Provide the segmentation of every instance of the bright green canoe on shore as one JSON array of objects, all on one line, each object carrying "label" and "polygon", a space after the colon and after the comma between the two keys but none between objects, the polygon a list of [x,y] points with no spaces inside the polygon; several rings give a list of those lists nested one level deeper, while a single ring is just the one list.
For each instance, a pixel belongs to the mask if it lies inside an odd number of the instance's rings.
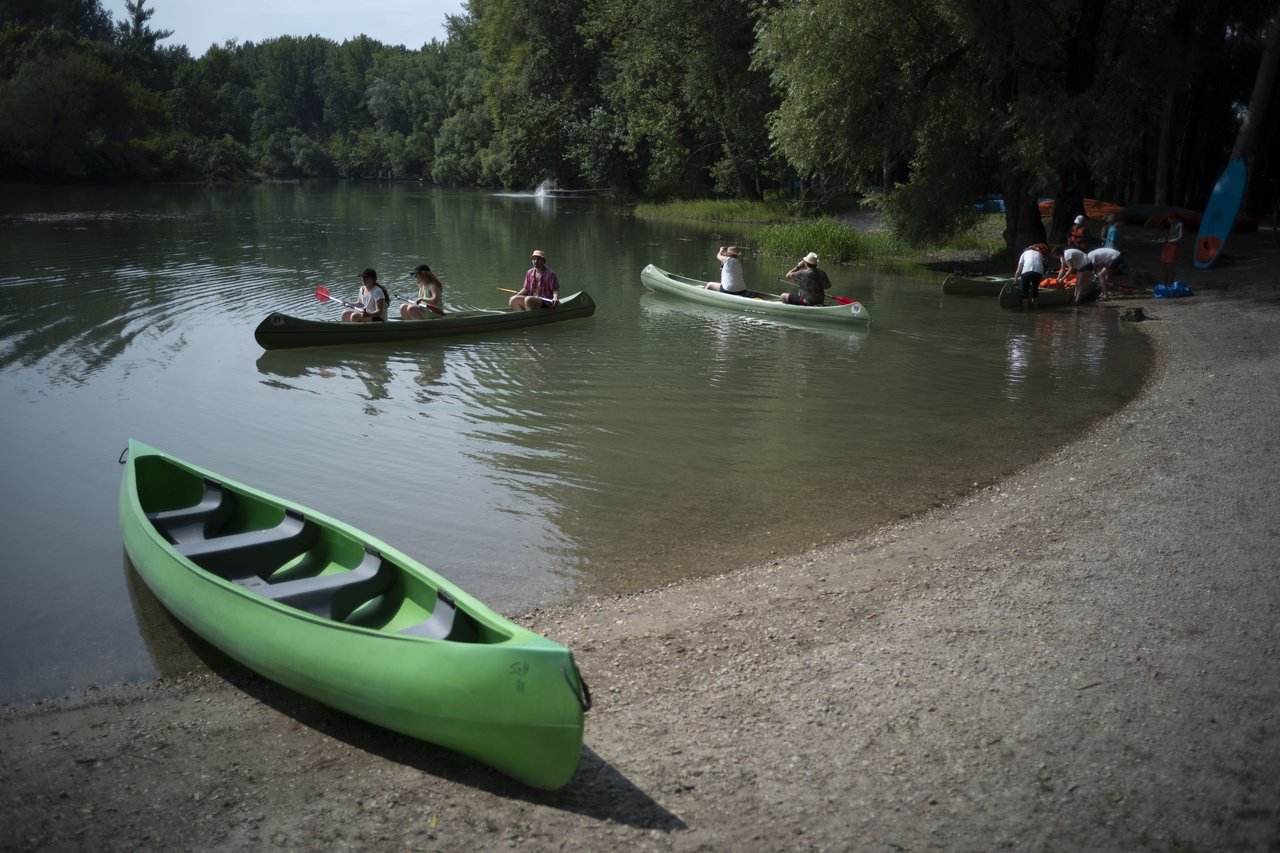
[{"label": "bright green canoe on shore", "polygon": [[461,752],[533,787],[562,788],[574,774],[582,750],[584,713],[590,706],[590,693],[567,649],[506,619],[415,560],[339,521],[227,479],[131,440],[120,492],[119,513],[125,548],[139,575],[165,607],[199,636],[263,676],[330,706],[389,729]]}]

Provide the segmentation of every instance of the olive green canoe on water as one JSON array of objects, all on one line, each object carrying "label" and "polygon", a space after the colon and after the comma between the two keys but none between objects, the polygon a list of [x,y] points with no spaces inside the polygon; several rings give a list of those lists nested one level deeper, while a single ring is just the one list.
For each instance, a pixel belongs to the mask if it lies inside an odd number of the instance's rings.
[{"label": "olive green canoe on water", "polygon": [[260,322],[254,333],[256,341],[265,350],[321,346],[413,341],[424,339],[472,334],[483,334],[592,316],[595,311],[595,302],[585,291],[564,296],[555,308],[526,311],[495,310],[491,311],[456,311],[422,320],[394,320],[360,323],[309,320],[274,312]]},{"label": "olive green canoe on water", "polygon": [[[1036,304],[1037,308],[1049,308],[1073,304],[1075,290],[1073,285],[1051,287],[1042,284],[1037,293]],[[1005,285],[999,292],[999,304],[1003,309],[1018,309],[1022,307],[1021,292],[1012,279],[1006,279]],[[1100,285],[1091,277],[1082,294],[1082,301],[1094,300],[1100,292]],[[1051,279],[1046,277],[1046,282]]]},{"label": "olive green canoe on water", "polygon": [[574,774],[582,751],[584,715],[591,697],[569,650],[508,620],[412,558],[339,521],[227,479],[130,440],[120,494],[119,513],[125,548],[139,575],[165,607],[203,639],[264,676],[323,703],[386,728],[461,752],[533,787],[562,788]]},{"label": "olive green canoe on water", "polygon": [[942,292],[946,295],[998,296],[1001,292],[1002,288],[1012,280],[1011,276],[976,274],[953,272],[947,276],[942,285]]},{"label": "olive green canoe on water", "polygon": [[746,296],[706,289],[707,282],[671,273],[649,264],[641,272],[642,284],[654,291],[675,295],[703,304],[751,314],[782,316],[786,318],[850,324],[859,324],[870,321],[870,314],[860,302],[844,297],[827,297],[836,300],[833,304],[818,306],[793,305],[779,301],[776,295],[749,290]]}]

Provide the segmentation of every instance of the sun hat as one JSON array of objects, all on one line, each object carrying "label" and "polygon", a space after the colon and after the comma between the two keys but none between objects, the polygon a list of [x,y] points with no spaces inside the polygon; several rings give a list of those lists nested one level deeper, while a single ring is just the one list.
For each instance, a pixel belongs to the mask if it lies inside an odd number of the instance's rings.
[{"label": "sun hat", "polygon": [[819,264],[819,258],[817,254],[813,252],[810,252],[802,259],[807,263],[815,266]]},{"label": "sun hat", "polygon": [[535,249],[531,254],[530,258],[540,258],[546,261],[546,256],[544,252],[539,249]]},{"label": "sun hat", "polygon": [[415,276],[424,273],[431,274],[431,269],[426,263],[419,264],[412,272],[410,276]]},{"label": "sun hat", "polygon": [[1085,217],[1082,215],[1077,215],[1074,220],[1074,224],[1083,224],[1085,221]]}]

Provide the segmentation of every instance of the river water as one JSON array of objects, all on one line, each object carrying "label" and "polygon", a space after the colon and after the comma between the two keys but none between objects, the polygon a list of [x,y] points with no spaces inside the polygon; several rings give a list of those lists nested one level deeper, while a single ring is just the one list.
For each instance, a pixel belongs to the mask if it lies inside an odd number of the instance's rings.
[{"label": "river water", "polygon": [[[940,296],[941,273],[832,267],[833,293],[860,298],[875,319],[866,329],[835,329],[727,315],[645,290],[638,277],[646,262],[691,276],[716,278],[716,247],[750,240],[741,230],[638,222],[627,207],[599,197],[557,198],[404,185],[272,184],[230,188],[6,188],[0,203],[0,392],[3,396],[6,619],[0,625],[0,702],[26,701],[88,687],[140,680],[186,665],[189,650],[124,559],[117,519],[120,453],[130,436],[219,473],[342,519],[419,558],[503,613],[587,595],[621,593],[731,569],[844,538],[947,499],[1032,461],[1131,398],[1150,364],[1146,341],[1097,307],[1028,314],[1000,310],[993,298]],[[313,298],[316,285],[353,297],[361,268],[374,266],[393,295],[411,292],[410,269],[425,260],[444,281],[446,306],[502,307],[536,247],[546,251],[566,293],[586,289],[599,305],[595,317],[497,335],[397,345],[262,352],[251,331],[271,309],[318,319],[338,314]],[[751,286],[770,290],[792,259],[749,256],[743,263]]]}]

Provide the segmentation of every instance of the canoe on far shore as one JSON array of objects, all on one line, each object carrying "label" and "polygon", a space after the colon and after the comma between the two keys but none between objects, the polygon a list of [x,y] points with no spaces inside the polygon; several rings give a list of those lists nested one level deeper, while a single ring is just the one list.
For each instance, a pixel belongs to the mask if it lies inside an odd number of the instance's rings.
[{"label": "canoe on far shore", "polygon": [[[162,604],[194,633],[259,674],[322,703],[391,730],[463,753],[531,786],[555,790],[570,781],[581,758],[584,714],[591,698],[569,650],[502,617],[441,576],[406,555],[342,522],[191,465],[131,439],[117,507],[125,550],[141,578]],[[239,746],[252,751],[254,742],[248,735]]]},{"label": "canoe on far shore", "polygon": [[859,301],[838,297],[838,301],[828,305],[816,306],[793,305],[779,301],[776,295],[748,289],[746,296],[706,289],[707,282],[671,273],[649,264],[641,272],[641,283],[653,291],[674,295],[702,304],[744,313],[818,321],[828,323],[859,324],[870,321],[870,314]]},{"label": "canoe on far shore", "polygon": [[457,311],[423,320],[390,320],[383,322],[358,323],[308,320],[274,312],[262,321],[254,331],[255,340],[265,350],[305,347],[411,341],[440,337],[488,333],[591,316],[595,311],[595,302],[585,291],[563,297],[556,308],[525,311],[496,310],[492,311]]}]

